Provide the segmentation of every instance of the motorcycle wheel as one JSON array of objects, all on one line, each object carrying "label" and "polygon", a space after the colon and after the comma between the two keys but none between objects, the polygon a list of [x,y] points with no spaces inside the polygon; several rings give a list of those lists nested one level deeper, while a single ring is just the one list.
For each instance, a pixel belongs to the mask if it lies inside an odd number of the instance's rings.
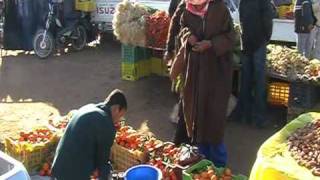
[{"label": "motorcycle wheel", "polygon": [[47,31],[47,32],[44,38],[44,34],[45,30],[43,29],[39,30],[38,30],[35,35],[33,41],[33,45],[34,51],[37,56],[42,59],[44,59],[50,56],[54,49],[54,39],[51,33]]},{"label": "motorcycle wheel", "polygon": [[75,33],[77,34],[77,39],[73,39],[72,42],[72,46],[75,50],[79,51],[83,49],[86,45],[87,41],[87,34],[86,29],[82,26],[81,25],[79,26],[75,29]]}]

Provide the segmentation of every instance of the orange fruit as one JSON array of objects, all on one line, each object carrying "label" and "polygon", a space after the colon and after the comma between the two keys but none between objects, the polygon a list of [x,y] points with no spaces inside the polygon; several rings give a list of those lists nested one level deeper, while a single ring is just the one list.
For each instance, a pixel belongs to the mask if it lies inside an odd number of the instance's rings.
[{"label": "orange fruit", "polygon": [[231,170],[228,168],[227,168],[224,170],[224,174],[227,176],[231,176],[232,174]]}]

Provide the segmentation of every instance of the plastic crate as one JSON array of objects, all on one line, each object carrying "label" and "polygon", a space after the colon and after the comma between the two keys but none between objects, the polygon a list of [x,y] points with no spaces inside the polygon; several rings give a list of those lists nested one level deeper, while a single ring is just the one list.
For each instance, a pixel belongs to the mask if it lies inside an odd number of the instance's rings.
[{"label": "plastic crate", "polygon": [[285,18],[287,13],[292,12],[293,10],[293,5],[282,5],[278,7],[277,8],[278,13],[279,17],[280,18]]},{"label": "plastic crate", "polygon": [[24,166],[25,166],[29,173],[31,173],[38,170],[41,166],[55,149],[58,143],[59,138],[55,135],[53,135],[50,141],[48,141],[44,143],[33,144],[33,145],[22,142],[23,143],[20,142],[14,138],[6,138],[5,141],[5,152],[9,155],[21,162],[22,162]]},{"label": "plastic crate", "polygon": [[318,87],[312,84],[305,83],[301,82],[292,82],[290,85],[290,91],[289,106],[293,107],[306,108],[311,108],[316,104],[319,99],[319,92],[318,94],[319,89]]},{"label": "plastic crate", "polygon": [[162,59],[153,57],[149,60],[151,60],[151,73],[161,76],[168,76],[169,72],[167,65],[166,65]]},{"label": "plastic crate", "polygon": [[146,155],[142,152],[137,150],[133,151],[121,146],[116,143],[114,143],[111,149],[111,160],[114,167],[114,169],[118,170],[119,171],[124,171],[133,166],[147,162],[146,161]]},{"label": "plastic crate", "polygon": [[150,58],[151,56],[151,51],[150,49],[134,46],[128,45],[124,45],[123,43],[121,50],[121,54],[122,62],[127,63],[137,63],[135,62],[146,60]]},{"label": "plastic crate", "polygon": [[271,82],[270,84],[269,82],[268,93],[268,102],[273,105],[277,105],[286,106],[287,108],[288,104],[290,90],[290,86],[289,83],[281,82]]},{"label": "plastic crate", "polygon": [[123,80],[134,81],[138,80],[143,77],[149,76],[151,72],[150,65],[151,60],[144,60],[146,61],[142,61],[135,63],[122,63],[121,66],[121,76]]},{"label": "plastic crate", "polygon": [[88,12],[92,12],[96,10],[96,5],[95,0],[76,0],[75,3],[75,9],[81,11]]}]

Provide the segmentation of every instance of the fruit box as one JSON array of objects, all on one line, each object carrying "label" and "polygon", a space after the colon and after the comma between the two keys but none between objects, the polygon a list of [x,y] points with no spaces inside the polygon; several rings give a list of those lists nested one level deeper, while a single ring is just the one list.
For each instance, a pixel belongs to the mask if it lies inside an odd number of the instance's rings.
[{"label": "fruit box", "polygon": [[[211,161],[205,159],[203,160],[202,160],[191,167],[184,171],[183,172],[183,180],[193,180],[192,177],[192,172],[202,170],[207,167],[210,166],[212,166],[214,169],[217,175],[220,176],[222,175],[225,169],[226,168],[219,168],[215,167]],[[232,180],[247,180],[249,179],[245,176],[241,175],[236,175],[238,176],[233,175],[232,178]]]},{"label": "fruit box", "polygon": [[49,156],[52,151],[54,151],[58,142],[58,137],[54,134],[51,139],[49,141],[41,143],[34,144],[30,144],[25,142],[19,142],[17,139],[13,138],[6,138],[5,141],[5,152],[17,160],[23,163],[29,173],[31,173],[39,169],[41,165],[46,159]]},{"label": "fruit box", "polygon": [[111,159],[115,169],[119,171],[124,171],[133,166],[140,164],[145,163],[147,159],[147,155],[143,152],[138,150],[130,150],[117,144],[118,143],[114,143],[111,149]]}]

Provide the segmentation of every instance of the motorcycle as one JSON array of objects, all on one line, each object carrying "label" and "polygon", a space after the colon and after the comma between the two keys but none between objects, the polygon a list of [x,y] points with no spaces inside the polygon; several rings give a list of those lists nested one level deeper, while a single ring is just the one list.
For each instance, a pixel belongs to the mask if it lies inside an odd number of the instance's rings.
[{"label": "motorcycle", "polygon": [[82,50],[87,43],[88,37],[87,31],[88,32],[90,28],[90,21],[85,13],[81,13],[81,17],[74,22],[70,25],[66,26],[61,23],[59,16],[59,8],[62,3],[62,0],[50,0],[48,4],[49,4],[48,14],[45,21],[45,27],[38,30],[35,35],[33,39],[33,47],[36,55],[40,58],[44,59],[50,56],[53,52],[56,47],[63,47],[71,43],[73,48],[78,51]]}]

